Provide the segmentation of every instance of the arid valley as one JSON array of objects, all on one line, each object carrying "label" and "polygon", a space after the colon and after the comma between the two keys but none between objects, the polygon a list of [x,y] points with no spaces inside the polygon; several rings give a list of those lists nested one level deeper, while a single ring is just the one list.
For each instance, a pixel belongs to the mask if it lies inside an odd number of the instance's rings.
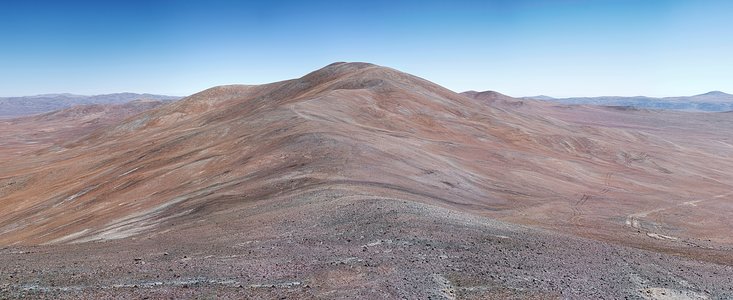
[{"label": "arid valley", "polygon": [[214,87],[176,101],[143,100],[119,104],[81,105],[43,114],[0,120],[0,298],[97,299],[190,298],[279,299],[285,298],[450,299],[733,299],[733,112],[695,112],[568,104],[510,97],[493,91],[457,93],[422,78],[386,67],[365,63],[334,63],[296,79],[260,85],[228,85]]}]

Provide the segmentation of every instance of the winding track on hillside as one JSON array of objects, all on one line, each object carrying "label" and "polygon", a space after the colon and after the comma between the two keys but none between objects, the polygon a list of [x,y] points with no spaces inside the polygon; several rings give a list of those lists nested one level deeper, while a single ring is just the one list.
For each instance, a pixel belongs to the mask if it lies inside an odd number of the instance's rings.
[{"label": "winding track on hillside", "polygon": [[634,230],[645,232],[649,237],[657,239],[673,241],[677,241],[681,238],[675,236],[665,235],[658,232],[642,226],[643,218],[647,217],[648,215],[684,206],[696,206],[700,203],[708,201],[717,200],[728,196],[733,195],[733,192],[730,192],[710,197],[711,198],[703,199],[687,201],[674,205],[633,213],[626,216],[625,221],[626,226]]}]

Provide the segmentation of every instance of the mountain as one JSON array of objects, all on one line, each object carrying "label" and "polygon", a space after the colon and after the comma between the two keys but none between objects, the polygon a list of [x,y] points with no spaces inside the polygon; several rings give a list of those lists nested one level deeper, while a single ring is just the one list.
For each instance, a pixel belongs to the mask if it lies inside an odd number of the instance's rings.
[{"label": "mountain", "polygon": [[473,91],[468,91],[460,94],[462,95],[479,100],[485,101],[490,104],[492,103],[499,102],[510,103],[521,102],[521,100],[516,99],[500,93],[495,91],[485,91],[481,92]]},{"label": "mountain", "polygon": [[614,96],[594,97],[554,98],[545,96],[527,97],[524,99],[530,99],[552,101],[564,104],[576,104],[631,107],[643,109],[657,109],[672,110],[691,111],[720,112],[733,110],[733,95],[718,91],[713,91],[707,93],[693,96],[681,97],[673,97],[657,98],[640,96],[632,97],[618,97]]},{"label": "mountain", "polygon": [[124,93],[118,93],[114,94],[109,94],[88,96],[69,94],[49,94],[33,96],[17,97],[0,97],[0,118],[7,118],[44,113],[62,109],[77,105],[100,104],[121,104],[136,100],[155,100],[168,101],[177,100],[181,97],[146,94]]},{"label": "mountain", "polygon": [[143,112],[73,139],[57,139],[53,145],[27,149],[21,157],[0,160],[0,274],[12,274],[0,291],[0,297],[45,296],[72,298],[175,298],[213,295],[223,298],[569,298],[588,299],[621,297],[646,298],[669,295],[692,298],[730,297],[733,276],[729,217],[733,163],[733,121],[728,114],[621,110],[607,107],[575,106],[508,97],[495,92],[458,94],[424,79],[389,68],[363,63],[335,63],[295,79],[257,86],[239,85],[219,86]]},{"label": "mountain", "polygon": [[0,125],[3,129],[0,133],[0,157],[9,159],[21,157],[31,150],[52,146],[59,143],[71,141],[104,127],[112,125],[144,111],[152,109],[168,103],[168,101],[146,100],[137,100],[121,104],[101,104],[79,105],[64,109],[43,114],[0,120]]},{"label": "mountain", "polygon": [[539,96],[523,97],[527,99],[542,100],[547,101],[553,100],[557,99],[549,96],[543,95],[537,95]]}]

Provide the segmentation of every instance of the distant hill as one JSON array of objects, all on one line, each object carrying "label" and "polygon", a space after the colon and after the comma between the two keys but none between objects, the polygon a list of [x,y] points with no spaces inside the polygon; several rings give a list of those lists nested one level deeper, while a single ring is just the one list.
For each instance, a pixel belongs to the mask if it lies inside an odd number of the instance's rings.
[{"label": "distant hill", "polygon": [[641,96],[629,97],[608,96],[598,97],[587,97],[555,98],[544,96],[523,97],[529,99],[551,101],[566,104],[580,104],[610,106],[619,106],[648,109],[658,109],[688,111],[723,112],[733,110],[733,95],[718,91],[714,91],[694,96],[670,97],[658,98]]},{"label": "distant hill", "polygon": [[467,91],[460,94],[476,99],[490,102],[503,101],[507,101],[514,102],[519,100],[495,91],[484,91],[480,92],[474,91]]},{"label": "distant hill", "polygon": [[0,156],[7,160],[17,158],[27,154],[28,150],[44,148],[64,142],[72,141],[84,136],[95,130],[118,123],[128,118],[143,112],[169,103],[169,101],[149,100],[136,100],[122,104],[99,104],[77,105],[64,109],[41,114],[5,119],[0,120]]},{"label": "distant hill", "polygon": [[76,105],[103,104],[122,104],[136,100],[151,100],[166,101],[177,100],[181,97],[149,94],[125,93],[116,93],[112,94],[96,95],[92,96],[68,94],[49,94],[32,96],[16,97],[0,97],[0,118],[6,118],[38,114],[64,109]]}]

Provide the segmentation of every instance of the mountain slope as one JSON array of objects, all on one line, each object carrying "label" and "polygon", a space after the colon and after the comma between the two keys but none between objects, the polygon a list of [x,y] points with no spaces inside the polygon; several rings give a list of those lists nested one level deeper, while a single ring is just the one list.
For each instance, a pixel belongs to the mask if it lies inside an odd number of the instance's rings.
[{"label": "mountain slope", "polygon": [[[733,180],[729,129],[733,123],[727,114],[696,114],[631,111],[594,107],[568,107],[540,101],[509,99],[490,92],[492,102],[457,94],[423,79],[388,68],[362,63],[336,63],[297,79],[256,86],[233,85],[213,88],[95,131],[85,137],[39,150],[21,160],[0,161],[0,199],[6,209],[0,213],[0,244],[11,245],[43,262],[78,262],[98,272],[92,277],[64,283],[65,293],[102,293],[106,288],[149,296],[183,292],[183,285],[227,293],[243,285],[254,296],[409,298],[508,295],[542,298],[555,297],[588,298],[665,293],[693,296],[730,295],[730,223],[726,217]],[[83,252],[133,276],[70,257],[64,249]],[[69,274],[57,268],[37,290],[53,290],[53,279]],[[34,264],[20,267],[23,280],[32,280]],[[703,276],[678,272],[679,268],[693,269]],[[665,284],[682,280],[690,284],[669,287]],[[152,287],[140,293],[131,286]],[[20,283],[11,290],[24,290]]]},{"label": "mountain slope", "polygon": [[[156,208],[190,198],[203,202],[202,194],[217,196],[234,193],[239,189],[256,190],[266,194],[326,181],[360,181],[372,176],[357,159],[371,159],[382,155],[395,157],[384,162],[383,168],[400,158],[388,153],[399,149],[384,150],[367,146],[372,143],[382,143],[399,138],[384,134],[389,128],[381,129],[378,123],[399,106],[407,116],[405,122],[431,122],[430,118],[420,112],[433,103],[438,109],[428,111],[434,116],[441,112],[449,117],[462,113],[445,104],[452,100],[433,93],[445,93],[456,100],[471,103],[466,99],[407,75],[369,65],[342,64],[329,67],[296,80],[257,87],[222,87],[208,90],[157,110],[148,112],[109,131],[100,131],[86,139],[66,146],[61,154],[49,152],[60,163],[46,168],[58,168],[61,173],[72,172],[88,179],[77,184],[73,178],[63,177],[44,178],[49,186],[65,186],[45,193],[34,190],[32,194],[14,193],[5,199],[24,199],[12,210],[25,212],[9,218],[8,224],[18,225],[22,220],[47,219],[30,231],[17,230],[2,236],[11,240],[16,233],[26,242],[48,242],[77,233],[73,227],[63,230],[56,229],[72,220],[85,220],[74,226],[104,229],[92,237],[102,237],[109,229],[108,220],[119,213],[121,219],[140,211],[157,212]],[[346,120],[355,124],[354,132],[344,131],[342,125],[346,117],[358,118],[361,113],[370,118]],[[399,85],[413,85],[417,82],[425,85],[422,89],[409,93],[399,89]],[[429,171],[410,166],[410,162],[397,162],[418,174]],[[332,107],[329,116],[320,115],[318,111],[323,104]],[[445,165],[441,158],[425,152],[424,158]],[[77,207],[83,207],[104,213],[90,219],[88,212]],[[372,79],[394,77],[391,81],[379,82]],[[391,97],[381,99],[373,96],[390,93]],[[403,174],[393,174],[394,181],[399,182]],[[430,187],[438,192],[447,184]],[[395,123],[400,129],[412,125]],[[348,107],[348,117],[339,112]],[[194,178],[181,177],[189,174],[197,174]],[[441,130],[437,125],[426,130]],[[317,105],[317,110],[309,109],[309,105]],[[402,100],[399,104],[393,100],[398,97]],[[140,199],[130,204],[129,199]],[[470,197],[469,191],[460,191]]]},{"label": "mountain slope", "polygon": [[117,105],[103,104],[79,105],[68,108],[39,115],[20,117],[12,119],[0,120],[1,129],[0,134],[0,156],[9,160],[26,155],[33,151],[65,142],[75,140],[101,128],[115,124],[144,111],[158,107],[168,102],[149,100],[139,100]]},{"label": "mountain slope", "polygon": [[[613,201],[623,212],[686,199],[674,195],[695,193],[697,197],[713,197],[727,193],[732,182],[709,163],[730,150],[722,140],[718,147],[691,144],[643,127],[599,126],[591,127],[569,119],[538,112],[552,107],[539,102],[518,101],[489,104],[462,96],[410,75],[370,64],[334,64],[298,79],[259,86],[229,86],[217,87],[145,113],[109,129],[97,131],[86,138],[49,149],[28,161],[4,163],[5,176],[30,176],[38,185],[59,187],[42,190],[32,185],[11,194],[1,194],[13,212],[0,217],[1,224],[15,228],[0,237],[0,241],[29,243],[66,242],[109,238],[107,233],[119,231],[119,223],[142,214],[133,224],[157,225],[162,218],[207,207],[208,200],[242,194],[253,200],[317,185],[350,184],[356,189],[377,187],[412,193],[424,202],[517,221],[515,213],[518,208],[539,209],[550,206],[551,211],[532,213],[528,221],[553,228],[580,221],[565,214],[577,214],[572,208],[557,203],[574,203],[585,196],[608,200],[593,202],[604,210],[604,201]],[[598,211],[607,217],[595,220],[606,235],[628,232],[611,211]],[[696,232],[677,225],[674,236],[695,244]],[[731,243],[725,234],[709,236],[723,243]],[[35,165],[46,160],[54,162],[40,169]],[[623,174],[614,179],[614,189],[607,174]],[[675,190],[658,182],[674,182]],[[78,178],[58,175],[76,173]],[[589,115],[580,111],[575,118]],[[715,161],[726,166],[731,161]],[[668,236],[669,232],[651,232]]]}]

